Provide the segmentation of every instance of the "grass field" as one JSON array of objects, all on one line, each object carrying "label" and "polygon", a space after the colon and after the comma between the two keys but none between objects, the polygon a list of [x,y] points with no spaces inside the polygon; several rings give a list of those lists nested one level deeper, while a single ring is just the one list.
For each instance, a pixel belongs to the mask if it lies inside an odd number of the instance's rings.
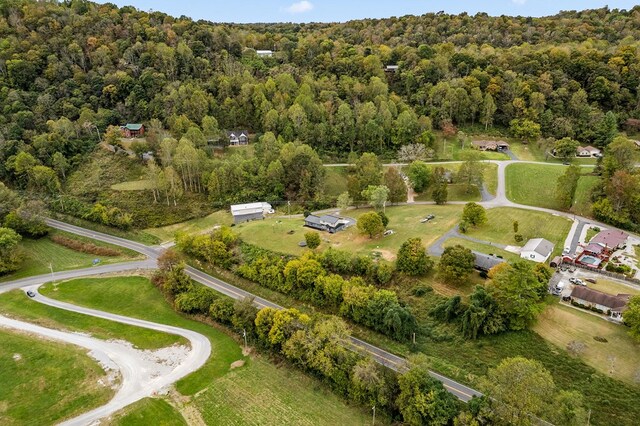
[{"label": "grass field", "polygon": [[[532,164],[511,164],[506,169],[506,191],[508,199],[517,203],[548,208],[558,210],[562,210],[561,206],[557,201],[555,193],[558,179],[565,171],[565,167],[552,165]],[[589,172],[591,168],[582,168],[583,175],[579,180],[573,207],[573,211],[578,214],[588,214],[590,210],[590,191],[598,182],[598,177],[584,174]]]},{"label": "grass field", "polygon": [[606,293],[615,295],[619,294],[623,294],[640,295],[640,290],[636,287],[634,287],[617,282],[613,280],[607,279],[603,276],[598,277],[595,284],[591,283],[587,283],[589,288],[600,291]]},{"label": "grass field", "polygon": [[[566,218],[542,212],[512,208],[496,208],[487,210],[488,223],[476,228],[469,229],[468,235],[482,240],[509,245],[524,245],[529,238],[544,238],[555,244],[554,253],[562,251],[565,240],[571,227],[571,221]],[[516,243],[514,239],[513,223],[516,219],[519,224],[519,232],[524,238],[524,242]]]},{"label": "grass field", "polygon": [[[448,184],[447,187],[448,194],[447,199],[449,201],[480,201],[481,197],[480,192],[478,188],[474,186],[470,192],[466,192],[466,186],[457,184]],[[433,187],[429,187],[426,191],[414,197],[415,201],[433,201],[432,193],[433,191]]]},{"label": "grass field", "polygon": [[[157,349],[178,343],[183,344],[188,344],[187,340],[179,336],[123,324],[56,308],[36,302],[28,298],[22,290],[15,290],[0,295],[0,313],[7,316],[50,328],[89,333],[94,337],[106,340],[111,339],[120,339],[127,340],[139,349]],[[56,293],[52,285],[48,288],[43,286],[42,293]],[[78,280],[78,285],[84,285],[89,279]],[[126,279],[131,283],[140,278]]]},{"label": "grass field", "polygon": [[147,179],[140,179],[138,180],[128,181],[115,184],[111,185],[111,190],[122,191],[134,191],[149,190],[153,187],[151,181]]},{"label": "grass field", "polygon": [[130,250],[89,239],[70,235],[61,231],[53,230],[50,235],[64,235],[83,241],[89,241],[98,246],[110,247],[121,251],[122,255],[114,257],[100,256],[75,251],[55,243],[47,236],[37,240],[29,239],[22,240],[19,245],[24,254],[24,259],[19,270],[11,274],[0,277],[0,281],[8,281],[31,276],[50,273],[50,263],[54,272],[82,268],[92,267],[94,259],[99,258],[101,264],[110,264],[142,258],[139,254]]},{"label": "grass field", "polygon": [[[202,413],[213,424],[231,424],[216,420],[216,412],[220,411],[230,419],[247,419],[240,424],[291,424],[293,415],[295,424],[333,424],[332,419],[340,419],[342,424],[363,424],[370,418],[367,410],[346,406],[338,397],[327,391],[319,381],[310,378],[297,370],[276,366],[260,359],[244,357],[238,344],[226,334],[208,325],[185,318],[173,311],[156,288],[147,280],[141,280],[132,285],[121,278],[99,279],[81,286],[73,280],[59,286],[59,292],[46,292],[50,296],[74,303],[125,315],[194,330],[207,336],[212,344],[212,354],[203,368],[178,381],[176,388],[184,395],[197,395],[195,399],[197,407],[207,407],[208,413]],[[245,366],[230,371],[230,363],[242,359],[246,361]],[[232,389],[222,393],[217,389],[229,386],[233,382]],[[290,406],[294,408],[280,409],[274,408]]]},{"label": "grass field", "polygon": [[[609,376],[628,383],[637,385],[640,381],[640,343],[636,342],[628,335],[626,327],[610,323],[598,317],[574,308],[558,304],[554,304],[548,307],[540,317],[533,329],[545,339],[562,348],[566,348],[570,342],[580,342],[587,346],[578,357],[586,363],[602,373]],[[593,339],[597,336],[603,337],[607,340],[606,344]]]},{"label": "grass field", "polygon": [[[397,251],[402,243],[411,237],[421,237],[427,247],[459,221],[462,206],[453,205],[435,206],[406,205],[387,207],[386,213],[390,220],[388,228],[396,231],[393,235],[371,239],[359,232],[355,226],[335,234],[321,233],[322,242],[318,250],[322,250],[330,246],[339,249],[366,254],[377,251],[389,260],[394,259]],[[299,242],[304,240],[304,233],[312,230],[304,227],[302,217],[289,219],[279,219],[273,218],[260,221],[254,221],[238,225],[234,229],[247,242],[279,252],[300,255],[305,249],[298,246]],[[371,211],[370,208],[344,211],[345,216],[356,218],[365,213]],[[428,223],[420,223],[420,219],[431,213],[437,217]],[[288,234],[292,229],[294,234]]]},{"label": "grass field", "polygon": [[[476,187],[471,193],[466,193],[464,186],[455,183],[448,185],[448,201],[478,201],[481,199],[480,192]],[[497,173],[497,164],[487,163],[482,166],[484,166],[484,171],[483,175],[485,183],[489,192],[493,194],[496,194],[498,180]],[[429,169],[433,172],[436,167],[442,167],[446,170],[451,172],[455,175],[458,171],[462,163],[440,164],[428,164]],[[415,198],[416,201],[433,201],[431,194],[434,187],[430,187],[422,193],[417,195]]]},{"label": "grass field", "polygon": [[145,398],[114,414],[110,420],[105,424],[111,426],[146,426],[150,425],[157,426],[176,426],[187,425],[187,423],[181,414],[176,409],[163,399],[153,398]]},{"label": "grass field", "polygon": [[[469,152],[479,152],[477,151],[471,147],[471,142],[465,144],[463,149],[459,141],[448,140],[438,137],[435,142],[435,147],[434,147],[438,159],[449,160],[461,160],[465,158],[465,153]],[[500,152],[484,151],[480,151],[479,154],[479,158],[483,160],[507,160],[509,159],[508,155]],[[473,140],[479,140],[475,136]]]},{"label": "grass field", "polygon": [[59,213],[50,212],[51,217],[73,225],[79,226],[84,228],[127,239],[149,245],[157,244],[161,242],[157,237],[143,231],[135,230],[136,229],[126,231],[116,228],[100,224],[83,219]]},{"label": "grass field", "polygon": [[173,240],[177,232],[197,233],[212,230],[214,226],[223,225],[231,225],[233,222],[232,216],[228,210],[220,210],[202,218],[194,219],[179,223],[162,227],[145,229],[144,232],[152,235],[156,237],[161,241],[166,241]]},{"label": "grass field", "polygon": [[460,245],[474,251],[487,254],[492,254],[496,256],[499,256],[510,262],[519,260],[520,258],[518,255],[499,248],[498,247],[485,244],[478,243],[461,238],[449,238],[444,244],[445,247],[456,245]]},{"label": "grass field", "polygon": [[55,341],[41,339],[37,337],[0,329],[0,415],[0,422],[3,426],[24,425],[54,424],[106,403],[115,393],[108,387],[97,383],[106,376],[100,365],[87,355],[85,350]]},{"label": "grass field", "polygon": [[325,194],[333,197],[337,197],[342,193],[348,190],[347,183],[347,177],[348,175],[346,167],[325,167],[324,169],[326,173],[325,177],[324,190]]}]

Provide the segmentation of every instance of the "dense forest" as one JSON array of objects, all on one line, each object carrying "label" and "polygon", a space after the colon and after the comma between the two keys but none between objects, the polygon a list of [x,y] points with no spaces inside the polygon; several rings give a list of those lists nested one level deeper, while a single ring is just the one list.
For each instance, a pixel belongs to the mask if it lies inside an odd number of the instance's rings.
[{"label": "dense forest", "polygon": [[[634,133],[640,129],[640,66],[637,41],[640,37],[640,6],[627,11],[604,8],[537,18],[433,14],[332,24],[220,24],[84,1],[51,1],[7,0],[0,5],[0,178],[17,190],[31,189],[54,197],[68,190],[67,175],[88,162],[86,154],[93,151],[100,139],[117,140],[116,126],[129,122],[144,122],[148,128],[146,145],[137,148],[155,151],[159,170],[149,171],[154,202],[173,204],[187,194],[208,194],[222,204],[271,192],[279,200],[317,201],[322,172],[313,170],[319,157],[344,159],[351,152],[396,153],[401,146],[433,143],[435,132],[459,129],[513,136],[525,141],[568,138],[605,149],[620,129]],[[220,141],[225,130],[247,128],[254,136],[268,135],[268,145],[280,150],[255,159],[212,160],[207,149],[210,141]],[[617,224],[633,223],[633,199],[601,208]],[[100,197],[81,194],[88,204],[75,209],[75,215],[106,218],[103,205],[91,213]],[[116,211],[103,222],[130,225],[126,214]],[[235,182],[249,181],[246,197],[231,190]],[[256,49],[273,49],[273,57],[257,56]],[[269,181],[269,188],[253,188],[257,183]],[[295,170],[312,170],[300,175]]]}]

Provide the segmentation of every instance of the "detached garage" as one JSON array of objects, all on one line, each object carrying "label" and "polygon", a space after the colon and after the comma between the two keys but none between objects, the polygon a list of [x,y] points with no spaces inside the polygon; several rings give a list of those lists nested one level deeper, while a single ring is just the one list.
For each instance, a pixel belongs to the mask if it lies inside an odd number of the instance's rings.
[{"label": "detached garage", "polygon": [[526,259],[534,261],[540,263],[546,262],[552,253],[554,248],[554,244],[547,240],[542,238],[536,238],[528,241],[525,245],[521,250],[520,257]]}]

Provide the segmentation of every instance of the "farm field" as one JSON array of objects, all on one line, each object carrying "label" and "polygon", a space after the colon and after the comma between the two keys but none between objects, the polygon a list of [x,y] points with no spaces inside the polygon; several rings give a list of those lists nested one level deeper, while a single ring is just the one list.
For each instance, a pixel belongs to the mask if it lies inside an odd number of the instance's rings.
[{"label": "farm field", "polygon": [[[626,327],[608,322],[585,311],[557,303],[548,307],[539,317],[533,329],[538,334],[558,347],[565,349],[571,342],[581,342],[584,347],[577,357],[603,374],[633,385],[637,386],[640,372],[640,366],[638,355],[640,348],[640,343],[636,342],[628,335]],[[594,337],[604,337],[606,342],[594,341]]]},{"label": "farm field", "polygon": [[[548,213],[514,208],[495,208],[486,210],[488,220],[486,224],[476,228],[470,228],[467,235],[478,239],[508,245],[524,245],[530,238],[545,238],[556,245],[554,253],[562,251],[565,240],[571,227],[571,221],[564,217],[552,215]],[[513,224],[517,220],[519,224],[519,232],[524,238],[523,243],[516,243],[514,239]]]},{"label": "farm field", "polygon": [[100,365],[86,354],[86,350],[51,340],[45,340],[38,337],[7,330],[2,328],[0,332],[0,392],[0,419],[3,426],[23,425],[54,424],[106,403],[115,393],[107,386],[100,385],[99,380],[107,378]]},{"label": "farm field", "polygon": [[[36,275],[50,273],[50,263],[54,272],[75,269],[92,267],[94,259],[99,258],[101,264],[108,264],[141,259],[141,255],[133,251],[98,241],[73,235],[71,238],[82,241],[88,241],[97,246],[114,248],[122,253],[122,255],[113,257],[105,256],[98,256],[73,250],[56,243],[46,236],[36,240],[30,239],[23,239],[19,245],[24,254],[24,259],[19,270],[11,274],[0,277],[0,282],[13,280]],[[56,235],[71,236],[71,234],[56,230],[51,230],[50,236]]]},{"label": "farm field", "polygon": [[[56,293],[50,288],[44,292],[48,296],[80,305],[193,330],[207,336],[212,344],[212,355],[202,368],[176,383],[176,388],[182,395],[195,396],[195,404],[213,411],[223,410],[228,419],[248,419],[250,413],[253,419],[264,419],[260,424],[277,424],[290,423],[294,410],[297,415],[296,424],[332,424],[333,419],[339,419],[342,424],[365,424],[369,418],[368,412],[357,407],[348,407],[319,382],[294,369],[276,366],[258,357],[244,357],[237,342],[218,329],[186,318],[173,311],[158,290],[146,279],[139,278],[133,283],[118,277],[83,281],[78,280],[70,281],[60,285]],[[231,370],[230,364],[238,360],[245,360],[245,366]],[[229,386],[230,382],[237,391],[218,392],[218,388]],[[289,410],[273,410],[274,407],[290,405],[296,408]],[[209,418],[210,424],[221,424],[214,418]],[[261,397],[256,399],[258,389],[262,392]],[[268,381],[280,385],[269,386]],[[256,376],[266,379],[256,381]],[[201,398],[207,400],[200,404]],[[257,382],[261,386],[256,389]],[[246,411],[251,406],[251,412]]]},{"label": "farm field", "polygon": [[[565,167],[553,165],[533,164],[511,164],[506,169],[506,193],[509,200],[517,203],[548,208],[558,210],[562,210],[555,195],[557,180],[565,171]],[[592,169],[583,167],[583,175],[579,180],[574,203],[575,214],[588,214],[590,210],[589,196],[592,188],[598,181],[597,177],[584,174]]]},{"label": "farm field", "polygon": [[145,426],[149,425],[160,426],[175,426],[188,425],[181,413],[163,399],[153,398],[145,398],[116,413],[105,424],[108,426]]},{"label": "farm field", "polygon": [[[322,242],[318,250],[322,250],[330,246],[338,249],[365,254],[371,254],[373,250],[379,252],[388,260],[393,260],[401,244],[409,238],[414,237],[421,237],[427,247],[459,221],[462,206],[454,205],[437,206],[433,205],[404,205],[387,207],[386,213],[390,220],[388,228],[396,231],[393,235],[371,239],[360,233],[355,225],[343,231],[333,234],[321,232]],[[244,241],[275,251],[297,255],[303,253],[306,249],[299,247],[298,243],[304,240],[304,233],[314,230],[303,226],[303,217],[282,219],[272,218],[261,221],[248,222],[234,227]],[[343,215],[356,218],[372,209],[357,209],[343,212]],[[420,223],[420,219],[429,214],[434,214],[437,218],[427,223]],[[288,234],[292,229],[294,234]]]}]

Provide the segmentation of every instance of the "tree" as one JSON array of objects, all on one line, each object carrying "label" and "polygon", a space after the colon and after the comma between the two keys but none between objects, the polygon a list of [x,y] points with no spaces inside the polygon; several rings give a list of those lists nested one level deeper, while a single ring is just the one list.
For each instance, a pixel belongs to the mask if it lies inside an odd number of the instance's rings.
[{"label": "tree", "polygon": [[410,238],[402,244],[397,254],[396,267],[397,270],[408,275],[417,276],[424,275],[431,270],[433,266],[433,262],[429,257],[423,244],[421,238]]},{"label": "tree", "polygon": [[351,168],[348,183],[349,193],[353,200],[358,201],[366,200],[362,193],[370,186],[379,186],[382,181],[382,166],[375,154],[371,153],[364,153],[356,162],[354,166]]},{"label": "tree", "polygon": [[364,199],[368,200],[371,205],[377,210],[384,209],[389,196],[389,188],[384,185],[380,185],[376,186],[370,186],[363,190],[361,195]]},{"label": "tree", "polygon": [[627,309],[624,313],[624,321],[630,328],[629,332],[635,339],[640,341],[640,296],[633,296],[630,300]]},{"label": "tree", "polygon": [[304,235],[307,246],[308,247],[313,250],[319,246],[321,242],[321,239],[319,233],[315,232],[308,232],[304,234]]},{"label": "tree", "polygon": [[519,222],[516,220],[514,220],[512,226],[513,226],[513,230],[515,234],[517,234],[519,229]]},{"label": "tree", "polygon": [[54,170],[46,166],[36,165],[30,170],[30,186],[37,191],[47,193],[47,195],[56,195],[60,190],[60,183],[57,175]]},{"label": "tree", "polygon": [[638,156],[637,149],[634,143],[623,136],[618,136],[609,144],[605,150],[605,154],[603,162],[605,177],[609,177],[613,176],[615,172],[620,170],[627,171],[632,171]]},{"label": "tree", "polygon": [[384,174],[384,184],[389,190],[389,202],[394,203],[407,202],[407,186],[403,178],[398,170],[394,167],[390,167]]},{"label": "tree", "polygon": [[[457,174],[457,183],[465,185],[465,191],[470,194],[474,188],[482,188],[484,177],[484,166],[475,158],[462,163]],[[474,151],[472,152],[476,153],[478,152]]]},{"label": "tree", "polygon": [[18,267],[21,259],[17,247],[21,240],[21,236],[11,228],[0,227],[0,275],[15,271]]},{"label": "tree", "polygon": [[578,141],[576,141],[570,138],[566,137],[557,141],[554,148],[555,155],[564,161],[569,161],[576,157],[576,151],[579,145]]},{"label": "tree", "polygon": [[433,151],[428,149],[424,144],[420,143],[410,144],[401,146],[397,154],[399,160],[405,162],[413,162],[417,160],[422,160],[433,155]]},{"label": "tree", "polygon": [[463,209],[462,220],[474,226],[479,226],[484,224],[488,221],[485,208],[475,202],[471,202],[467,203]]},{"label": "tree", "polygon": [[475,265],[475,257],[470,250],[460,245],[456,245],[454,246],[446,247],[440,259],[438,268],[441,275],[448,281],[460,283],[471,274]]},{"label": "tree", "polygon": [[0,200],[3,200],[0,204],[0,224],[2,223],[6,215],[13,210],[18,208],[20,203],[18,196],[15,192],[8,188],[0,181]]},{"label": "tree", "polygon": [[486,93],[483,102],[481,113],[481,121],[485,126],[485,131],[491,125],[493,124],[493,118],[495,113],[497,109],[493,98],[490,93]]},{"label": "tree", "polygon": [[69,164],[67,160],[62,153],[56,151],[52,157],[52,165],[59,177],[66,181],[66,172],[69,168]]},{"label": "tree", "polygon": [[382,221],[379,215],[375,212],[369,212],[360,216],[357,221],[357,227],[361,232],[367,234],[371,238],[382,233],[384,230],[384,226]]},{"label": "tree", "polygon": [[424,424],[433,425],[448,425],[458,413],[457,402],[454,396],[445,390],[443,384],[431,376],[426,363],[423,359],[417,359],[408,370],[397,379],[400,391],[396,402],[406,424],[419,426]]},{"label": "tree", "polygon": [[579,166],[571,165],[565,170],[564,174],[558,177],[556,189],[556,199],[562,208],[567,209],[572,207],[573,202],[581,174]]},{"label": "tree", "polygon": [[541,135],[541,129],[539,124],[527,119],[515,119],[510,122],[510,127],[511,131],[516,138],[520,138],[526,143],[539,139]]},{"label": "tree", "polygon": [[492,406],[495,414],[504,424],[515,425],[530,425],[535,423],[535,417],[548,418],[554,420],[562,420],[560,424],[577,425],[586,423],[586,412],[582,407],[581,396],[573,392],[558,392],[551,375],[540,362],[520,357],[504,359],[496,368],[490,369],[482,383],[482,387],[485,392],[493,401]]},{"label": "tree", "polygon": [[377,213],[380,217],[385,228],[388,226],[389,220],[388,216],[383,212],[382,211],[378,211]]},{"label": "tree", "polygon": [[441,205],[446,203],[448,196],[448,190],[446,182],[437,183],[432,192],[432,197],[436,204]]},{"label": "tree", "polygon": [[414,161],[410,164],[409,169],[407,174],[410,182],[415,192],[421,193],[431,185],[432,175],[429,166],[425,163],[421,161]]},{"label": "tree", "polygon": [[341,210],[346,210],[353,202],[349,194],[349,192],[345,191],[338,196],[337,201],[337,207]]}]

